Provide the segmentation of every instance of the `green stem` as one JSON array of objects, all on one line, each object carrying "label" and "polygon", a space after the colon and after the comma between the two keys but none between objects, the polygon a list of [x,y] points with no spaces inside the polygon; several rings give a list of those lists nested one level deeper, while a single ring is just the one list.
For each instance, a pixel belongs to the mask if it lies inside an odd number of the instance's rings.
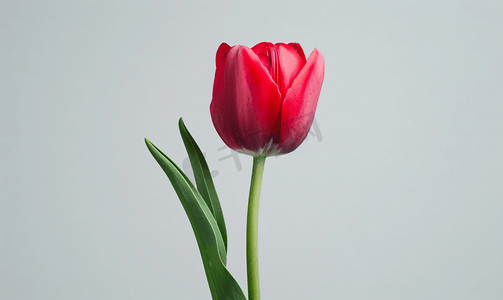
[{"label": "green stem", "polygon": [[248,207],[247,222],[247,265],[248,287],[248,300],[260,300],[259,268],[258,259],[258,223],[259,203],[261,186],[265,161],[265,156],[253,157],[253,166],[250,190]]}]

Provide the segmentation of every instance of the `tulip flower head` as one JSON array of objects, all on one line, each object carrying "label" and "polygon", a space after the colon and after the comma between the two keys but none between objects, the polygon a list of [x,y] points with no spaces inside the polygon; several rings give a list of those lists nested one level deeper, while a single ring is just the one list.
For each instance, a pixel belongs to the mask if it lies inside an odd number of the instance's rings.
[{"label": "tulip flower head", "polygon": [[232,47],[225,43],[221,44],[216,53],[216,68],[212,100],[210,110],[213,123],[218,133],[227,146],[236,151],[254,156],[270,156],[286,154],[294,150],[304,141],[312,124],[324,76],[324,58],[315,48],[307,60],[299,43],[273,43],[263,42],[251,48],[240,45]]}]

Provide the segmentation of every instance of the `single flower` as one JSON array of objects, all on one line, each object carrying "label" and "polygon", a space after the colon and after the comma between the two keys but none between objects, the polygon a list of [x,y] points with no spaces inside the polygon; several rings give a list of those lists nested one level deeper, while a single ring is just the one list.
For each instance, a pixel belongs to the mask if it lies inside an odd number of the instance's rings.
[{"label": "single flower", "polygon": [[324,76],[324,58],[315,48],[307,60],[299,43],[273,43],[263,42],[250,48],[240,45],[232,47],[225,43],[221,44],[216,53],[216,68],[212,100],[210,110],[213,123],[218,133],[227,146],[236,151],[254,156],[269,156],[285,154],[295,150],[305,139],[312,124]]}]

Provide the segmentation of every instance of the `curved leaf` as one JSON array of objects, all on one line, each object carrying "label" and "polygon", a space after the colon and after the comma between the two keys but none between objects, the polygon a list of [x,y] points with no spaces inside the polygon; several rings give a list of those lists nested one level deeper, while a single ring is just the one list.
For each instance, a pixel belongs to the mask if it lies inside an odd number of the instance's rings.
[{"label": "curved leaf", "polygon": [[198,191],[205,201],[212,213],[217,223],[221,233],[226,250],[227,248],[227,236],[224,218],[221,206],[213,182],[210,171],[203,154],[183,122],[182,117],[179,120],[179,129],[189,157],[194,175]]},{"label": "curved leaf", "polygon": [[213,300],[246,300],[246,299],[241,289],[235,280],[226,268],[226,254],[225,245],[223,241],[222,235],[215,219],[208,206],[200,194],[183,172],[177,167],[175,163],[147,139],[144,139],[149,150],[168,177],[174,188],[187,214],[197,240],[210,290]]}]

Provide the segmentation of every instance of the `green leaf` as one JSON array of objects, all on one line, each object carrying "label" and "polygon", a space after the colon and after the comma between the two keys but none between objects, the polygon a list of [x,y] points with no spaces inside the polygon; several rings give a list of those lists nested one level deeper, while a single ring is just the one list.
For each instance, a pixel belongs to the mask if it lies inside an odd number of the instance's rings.
[{"label": "green leaf", "polygon": [[241,289],[235,280],[226,268],[226,251],[221,232],[215,219],[208,206],[201,195],[186,176],[175,163],[147,139],[144,139],[149,150],[168,177],[174,188],[183,206],[192,226],[198,244],[210,290],[213,300],[246,300],[246,299]]},{"label": "green leaf", "polygon": [[198,191],[205,201],[212,213],[218,225],[226,248],[227,250],[227,236],[224,218],[221,206],[214,186],[210,171],[203,154],[183,122],[182,117],[179,120],[179,129],[189,157],[194,175]]}]

